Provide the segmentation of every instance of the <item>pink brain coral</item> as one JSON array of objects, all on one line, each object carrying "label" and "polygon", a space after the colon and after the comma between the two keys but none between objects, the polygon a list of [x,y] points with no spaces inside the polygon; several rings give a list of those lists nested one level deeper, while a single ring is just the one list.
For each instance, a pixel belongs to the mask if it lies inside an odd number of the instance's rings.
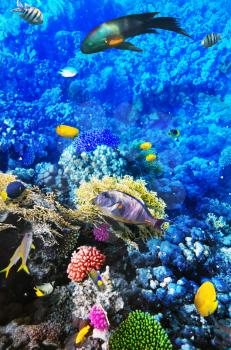
[{"label": "pink brain coral", "polygon": [[100,306],[94,305],[91,309],[88,317],[89,317],[91,325],[92,326],[97,329],[104,331],[108,330],[109,326],[109,323],[107,317],[106,311]]},{"label": "pink brain coral", "polygon": [[71,261],[68,266],[67,270],[68,276],[72,281],[80,282],[86,278],[88,274],[92,269],[99,270],[103,265],[106,257],[100,252],[97,248],[89,246],[82,246],[78,248],[78,251],[74,251],[72,255]]}]

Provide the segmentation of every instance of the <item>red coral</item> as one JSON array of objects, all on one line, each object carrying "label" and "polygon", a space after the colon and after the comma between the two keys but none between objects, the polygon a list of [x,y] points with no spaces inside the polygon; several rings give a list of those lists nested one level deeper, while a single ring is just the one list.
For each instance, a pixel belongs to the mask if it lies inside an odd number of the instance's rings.
[{"label": "red coral", "polygon": [[67,269],[68,277],[73,281],[79,282],[85,279],[90,271],[93,269],[98,270],[102,267],[106,257],[97,249],[94,247],[86,246],[82,246],[80,247],[79,247],[77,252],[73,252],[70,264],[69,264]]}]

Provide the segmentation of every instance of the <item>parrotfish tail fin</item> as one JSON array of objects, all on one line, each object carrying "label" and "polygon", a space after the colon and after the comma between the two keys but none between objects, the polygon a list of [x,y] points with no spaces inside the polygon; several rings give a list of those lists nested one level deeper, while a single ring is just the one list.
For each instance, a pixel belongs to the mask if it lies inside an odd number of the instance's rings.
[{"label": "parrotfish tail fin", "polygon": [[153,19],[147,18],[147,19],[144,24],[145,24],[147,30],[145,31],[148,33],[150,33],[151,28],[157,28],[172,31],[176,32],[176,33],[184,35],[191,38],[191,36],[185,31],[181,28],[179,23],[178,19],[171,17],[160,17],[156,18],[151,18]]},{"label": "parrotfish tail fin", "polygon": [[30,274],[28,267],[24,264],[22,263],[17,271],[18,272],[22,270],[23,270],[28,274]]},{"label": "parrotfish tail fin", "polygon": [[5,272],[6,273],[5,278],[7,278],[8,277],[11,266],[9,264],[5,269],[1,270],[0,273],[4,273]]}]

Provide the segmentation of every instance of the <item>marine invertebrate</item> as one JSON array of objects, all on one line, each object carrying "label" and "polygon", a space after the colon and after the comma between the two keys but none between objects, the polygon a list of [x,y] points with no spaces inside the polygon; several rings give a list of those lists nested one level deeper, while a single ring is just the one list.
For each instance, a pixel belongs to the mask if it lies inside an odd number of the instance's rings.
[{"label": "marine invertebrate", "polygon": [[102,331],[108,330],[109,326],[109,322],[107,318],[106,311],[102,308],[101,304],[100,306],[94,304],[90,311],[89,315],[89,319],[91,324],[93,327]]},{"label": "marine invertebrate", "polygon": [[75,140],[73,145],[77,152],[80,153],[85,152],[89,152],[94,150],[100,145],[104,145],[109,146],[114,148],[118,146],[119,144],[119,140],[118,136],[114,134],[108,129],[104,129],[100,130],[93,130],[86,132],[80,133],[79,137]]},{"label": "marine invertebrate", "polygon": [[172,345],[167,334],[164,330],[160,324],[151,314],[137,310],[130,313],[127,319],[122,322],[111,336],[109,340],[109,344],[110,350],[128,350],[132,349],[141,350],[145,349],[152,350],[172,350]]},{"label": "marine invertebrate", "polygon": [[69,264],[67,269],[68,277],[69,278],[74,281],[79,282],[80,282],[87,277],[88,273],[93,269],[99,270],[102,267],[106,257],[97,249],[94,247],[86,246],[82,246],[80,247],[79,247],[77,252],[73,252],[70,264]]},{"label": "marine invertebrate", "polygon": [[107,241],[109,239],[110,235],[109,229],[109,225],[105,224],[102,224],[102,225],[95,227],[94,226],[93,233],[95,240],[100,241]]}]

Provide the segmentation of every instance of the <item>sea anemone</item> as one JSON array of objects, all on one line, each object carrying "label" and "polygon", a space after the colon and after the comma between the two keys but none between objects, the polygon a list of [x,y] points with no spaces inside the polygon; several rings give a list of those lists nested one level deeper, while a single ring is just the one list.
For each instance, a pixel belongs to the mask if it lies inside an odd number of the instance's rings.
[{"label": "sea anemone", "polygon": [[104,331],[108,330],[109,326],[109,321],[108,323],[107,315],[104,309],[100,306],[94,305],[91,309],[89,315],[90,322],[93,327],[99,330]]}]

